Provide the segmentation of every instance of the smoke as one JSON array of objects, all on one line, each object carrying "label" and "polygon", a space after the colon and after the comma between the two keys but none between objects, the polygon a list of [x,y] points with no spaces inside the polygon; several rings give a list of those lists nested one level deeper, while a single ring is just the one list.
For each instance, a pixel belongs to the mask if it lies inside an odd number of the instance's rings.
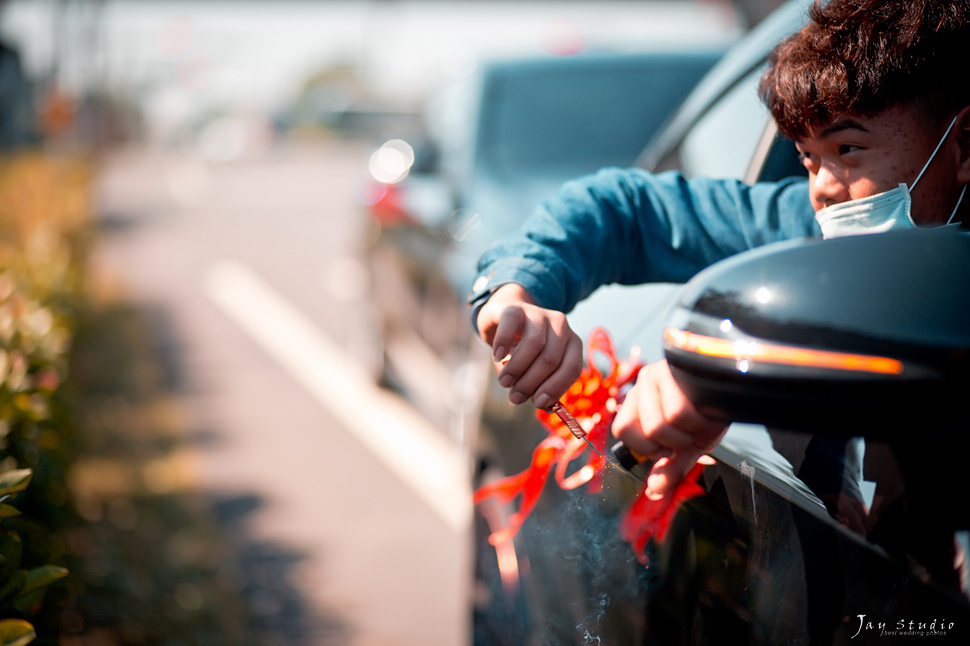
[{"label": "smoke", "polygon": [[[587,629],[584,639],[583,644],[595,644],[597,645],[602,644],[602,640],[600,637],[591,635]],[[577,631],[581,630],[583,626],[577,626]]]},{"label": "smoke", "polygon": [[644,618],[652,572],[637,561],[630,546],[619,535],[620,519],[637,493],[637,484],[607,469],[602,489],[596,493],[586,486],[566,492],[549,482],[537,508],[521,531],[521,546],[529,556],[531,584],[541,615],[534,618],[536,627],[543,626],[543,644],[569,644],[637,643],[644,629]]},{"label": "smoke", "polygon": [[[592,610],[595,614],[595,618],[590,617],[595,627],[602,621],[606,614],[605,609],[610,603],[610,598],[607,592],[601,592],[600,595],[598,608],[594,605]],[[598,636],[590,632],[591,626],[588,624],[580,624],[576,626],[577,634],[583,635],[583,644],[602,644],[602,639]]]}]

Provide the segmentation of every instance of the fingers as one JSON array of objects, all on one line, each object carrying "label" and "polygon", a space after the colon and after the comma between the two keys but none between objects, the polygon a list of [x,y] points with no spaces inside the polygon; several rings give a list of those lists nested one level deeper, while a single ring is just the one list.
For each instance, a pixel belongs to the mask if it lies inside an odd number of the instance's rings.
[{"label": "fingers", "polygon": [[706,451],[695,446],[674,452],[671,457],[658,460],[651,469],[646,481],[645,495],[652,500],[658,500],[668,496],[672,493],[677,484],[681,482]]},{"label": "fingers", "polygon": [[499,383],[510,389],[509,400],[514,404],[519,404],[531,398],[538,408],[547,409],[564,394],[580,375],[582,368],[583,354],[582,343],[567,325],[564,329],[526,326],[521,340],[507,363],[499,374]]},{"label": "fingers", "polygon": [[504,349],[504,353],[494,358],[499,362],[513,346],[522,319],[515,320],[516,310],[528,305],[534,305],[532,298],[522,287],[513,283],[509,283],[498,288],[495,292],[479,310],[476,321],[480,336],[487,344],[493,348],[493,355]]},{"label": "fingers", "polygon": [[670,454],[670,450],[690,447],[693,443],[692,427],[698,423],[693,419],[686,399],[681,402],[676,401],[677,388],[672,395],[661,374],[653,365],[641,370],[636,383],[629,393],[614,422],[614,434],[636,452],[649,457],[662,457]]},{"label": "fingers", "polygon": [[563,313],[537,306],[519,286],[510,284],[499,289],[480,310],[478,320],[480,333],[483,339],[492,346],[493,360],[504,363],[498,375],[499,384],[508,389],[510,402],[518,405],[532,398],[537,407],[547,409],[564,394],[580,375],[583,364],[583,343],[569,326]]},{"label": "fingers", "polygon": [[612,429],[614,435],[625,443],[630,450],[646,458],[657,460],[647,479],[646,496],[656,500],[669,495],[677,484],[681,482],[700,457],[718,443],[728,428],[725,424],[706,418],[695,409],[674,380],[665,360],[643,367],[614,420]]},{"label": "fingers", "polygon": [[655,500],[668,496],[703,455],[720,441],[727,429],[727,425],[707,418],[698,412],[680,389],[670,372],[666,361],[659,361],[640,370],[636,382],[627,395],[613,422],[613,434],[625,443],[630,450],[646,458],[657,460],[647,478],[645,495]]},{"label": "fingers", "polygon": [[697,411],[681,390],[671,374],[666,361],[660,361],[641,369],[636,381],[619,410],[613,424],[613,434],[636,453],[652,459],[670,457],[674,451],[695,447],[707,450],[716,445],[726,428],[723,423],[710,420]]},{"label": "fingers", "polygon": [[508,307],[502,311],[498,324],[495,328],[491,341],[494,362],[502,362],[517,344],[524,324],[526,320],[524,311],[518,307]]}]

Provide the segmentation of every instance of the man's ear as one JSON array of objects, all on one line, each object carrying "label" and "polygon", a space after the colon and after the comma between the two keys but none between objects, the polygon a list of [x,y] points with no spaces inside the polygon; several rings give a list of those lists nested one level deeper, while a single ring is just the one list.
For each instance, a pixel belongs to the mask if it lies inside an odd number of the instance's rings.
[{"label": "man's ear", "polygon": [[958,171],[958,180],[962,183],[966,184],[970,183],[970,106],[967,106],[958,113],[955,128],[957,132],[958,142],[960,153]]}]

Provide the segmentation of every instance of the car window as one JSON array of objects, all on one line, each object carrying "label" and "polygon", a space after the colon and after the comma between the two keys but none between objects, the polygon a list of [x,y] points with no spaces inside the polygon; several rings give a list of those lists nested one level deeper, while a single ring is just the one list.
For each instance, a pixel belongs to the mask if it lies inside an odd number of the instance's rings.
[{"label": "car window", "polygon": [[737,83],[698,120],[675,149],[658,166],[658,170],[677,168],[689,177],[701,176],[743,180],[771,118],[757,95],[757,84],[763,70],[758,69]]},{"label": "car window", "polygon": [[766,154],[756,153],[749,176],[745,181],[776,181],[786,178],[796,176],[807,177],[807,170],[801,161],[794,142],[779,133],[773,121],[765,132]]},{"label": "car window", "polygon": [[671,151],[662,156],[653,170],[658,171],[677,169],[689,177],[707,177],[748,181],[773,181],[793,176],[806,176],[806,171],[800,162],[793,142],[778,134],[770,115],[757,94],[757,84],[763,72],[762,66],[747,75],[726,92],[688,128],[681,140]]},{"label": "car window", "polygon": [[716,60],[716,52],[694,54],[656,55],[651,58],[620,60],[604,63],[546,68],[542,67],[504,70],[494,74],[486,85],[482,106],[477,156],[484,172],[507,179],[540,173],[566,177],[593,171],[602,166],[632,163],[645,143]]}]

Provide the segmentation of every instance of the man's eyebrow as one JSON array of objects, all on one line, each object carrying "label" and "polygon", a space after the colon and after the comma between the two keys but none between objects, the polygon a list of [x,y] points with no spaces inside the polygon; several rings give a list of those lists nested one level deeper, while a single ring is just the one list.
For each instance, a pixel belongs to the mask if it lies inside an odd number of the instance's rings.
[{"label": "man's eyebrow", "polygon": [[843,119],[836,121],[820,131],[816,138],[824,138],[845,130],[860,130],[864,132],[869,132],[869,130],[858,121],[851,119]]}]

